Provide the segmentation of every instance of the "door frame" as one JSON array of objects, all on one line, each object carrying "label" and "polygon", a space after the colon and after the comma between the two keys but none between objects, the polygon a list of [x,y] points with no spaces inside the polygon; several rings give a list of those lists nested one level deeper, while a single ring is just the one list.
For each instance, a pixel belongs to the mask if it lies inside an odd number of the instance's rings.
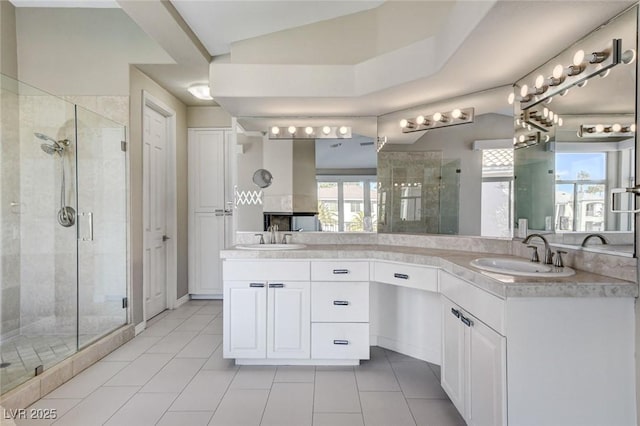
[{"label": "door frame", "polygon": [[[167,150],[166,163],[167,194],[166,218],[167,234],[171,238],[167,241],[166,276],[166,305],[168,309],[174,309],[177,301],[177,203],[176,142],[177,138],[176,131],[176,112],[163,102],[143,89],[142,94],[142,122],[144,127],[144,109],[148,107],[165,117],[167,121]],[[143,321],[146,325],[147,318],[146,307],[146,289],[143,284]],[[145,228],[145,218],[143,213],[143,233]],[[143,198],[145,195],[145,189],[143,185]],[[145,268],[143,255],[143,274]],[[144,129],[141,136],[144,137]],[[143,174],[146,172],[143,167]]]}]

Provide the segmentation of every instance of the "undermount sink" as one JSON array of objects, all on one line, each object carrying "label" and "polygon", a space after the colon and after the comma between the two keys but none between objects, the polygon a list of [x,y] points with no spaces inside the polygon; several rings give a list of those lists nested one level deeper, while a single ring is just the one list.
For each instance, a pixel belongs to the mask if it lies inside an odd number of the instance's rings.
[{"label": "undermount sink", "polygon": [[470,262],[471,266],[487,271],[516,276],[539,277],[562,277],[571,276],[576,273],[572,268],[566,267],[556,267],[552,265],[507,258],[479,258]]},{"label": "undermount sink", "polygon": [[251,244],[237,245],[236,248],[243,250],[259,250],[263,251],[284,250],[290,250],[301,249],[307,246],[304,244],[300,244],[290,243],[288,244]]}]

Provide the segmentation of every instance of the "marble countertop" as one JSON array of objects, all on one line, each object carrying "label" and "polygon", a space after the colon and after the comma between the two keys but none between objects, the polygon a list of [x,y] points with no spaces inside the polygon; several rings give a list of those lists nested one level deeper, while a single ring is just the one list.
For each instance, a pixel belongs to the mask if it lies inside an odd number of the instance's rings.
[{"label": "marble countertop", "polygon": [[360,244],[356,245],[336,244],[321,245],[309,244],[304,248],[295,250],[281,250],[267,251],[230,249],[220,251],[221,259],[306,259],[310,260],[333,259],[344,259],[387,260],[440,268],[470,282],[478,287],[503,299],[513,297],[638,297],[638,285],[634,282],[622,280],[579,270],[573,276],[554,278],[521,277],[488,272],[469,266],[472,260],[481,257],[490,257],[494,256],[518,259],[522,258],[502,254],[484,253],[450,250],[384,245],[372,245]]}]

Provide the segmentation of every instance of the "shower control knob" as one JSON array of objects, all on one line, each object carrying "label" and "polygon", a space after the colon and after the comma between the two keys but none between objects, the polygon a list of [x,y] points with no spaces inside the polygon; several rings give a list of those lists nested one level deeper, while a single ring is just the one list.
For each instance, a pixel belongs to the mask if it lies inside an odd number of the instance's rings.
[{"label": "shower control knob", "polygon": [[162,237],[162,241],[165,242],[171,238],[166,235],[163,235]]}]

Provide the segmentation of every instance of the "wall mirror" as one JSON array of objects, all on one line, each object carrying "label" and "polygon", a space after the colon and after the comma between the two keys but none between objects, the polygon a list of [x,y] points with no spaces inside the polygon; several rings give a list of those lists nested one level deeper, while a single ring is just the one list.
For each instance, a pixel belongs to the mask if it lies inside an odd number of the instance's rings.
[{"label": "wall mirror", "polygon": [[[473,235],[511,238],[513,217],[512,207],[513,187],[513,111],[505,99],[511,87],[501,87],[434,104],[418,106],[378,117],[378,164],[379,198],[378,231],[391,233]],[[464,119],[464,111],[473,108],[473,122]]]},{"label": "wall mirror", "polygon": [[[593,233],[601,234],[606,244],[599,238],[591,238],[583,249],[609,252],[630,256],[634,256],[634,218],[632,213],[612,213],[611,208],[611,189],[622,187],[631,187],[635,185],[636,109],[636,95],[637,7],[634,7],[593,32],[517,82],[510,100],[514,102],[515,146],[515,218],[521,228],[516,231],[517,236],[524,236],[525,232],[542,232],[552,243],[581,247],[586,236]],[[635,202],[630,194],[616,196],[615,210],[632,210]]]},{"label": "wall mirror", "polygon": [[277,223],[279,231],[321,232],[375,232],[377,223],[377,164],[376,147],[377,125],[376,117],[239,117],[238,122],[237,142],[240,147],[236,172],[236,188],[240,192],[256,188],[251,179],[256,169],[268,169],[273,175],[272,185],[262,190],[261,203],[248,203],[237,207],[235,218],[238,231],[262,231]]}]

